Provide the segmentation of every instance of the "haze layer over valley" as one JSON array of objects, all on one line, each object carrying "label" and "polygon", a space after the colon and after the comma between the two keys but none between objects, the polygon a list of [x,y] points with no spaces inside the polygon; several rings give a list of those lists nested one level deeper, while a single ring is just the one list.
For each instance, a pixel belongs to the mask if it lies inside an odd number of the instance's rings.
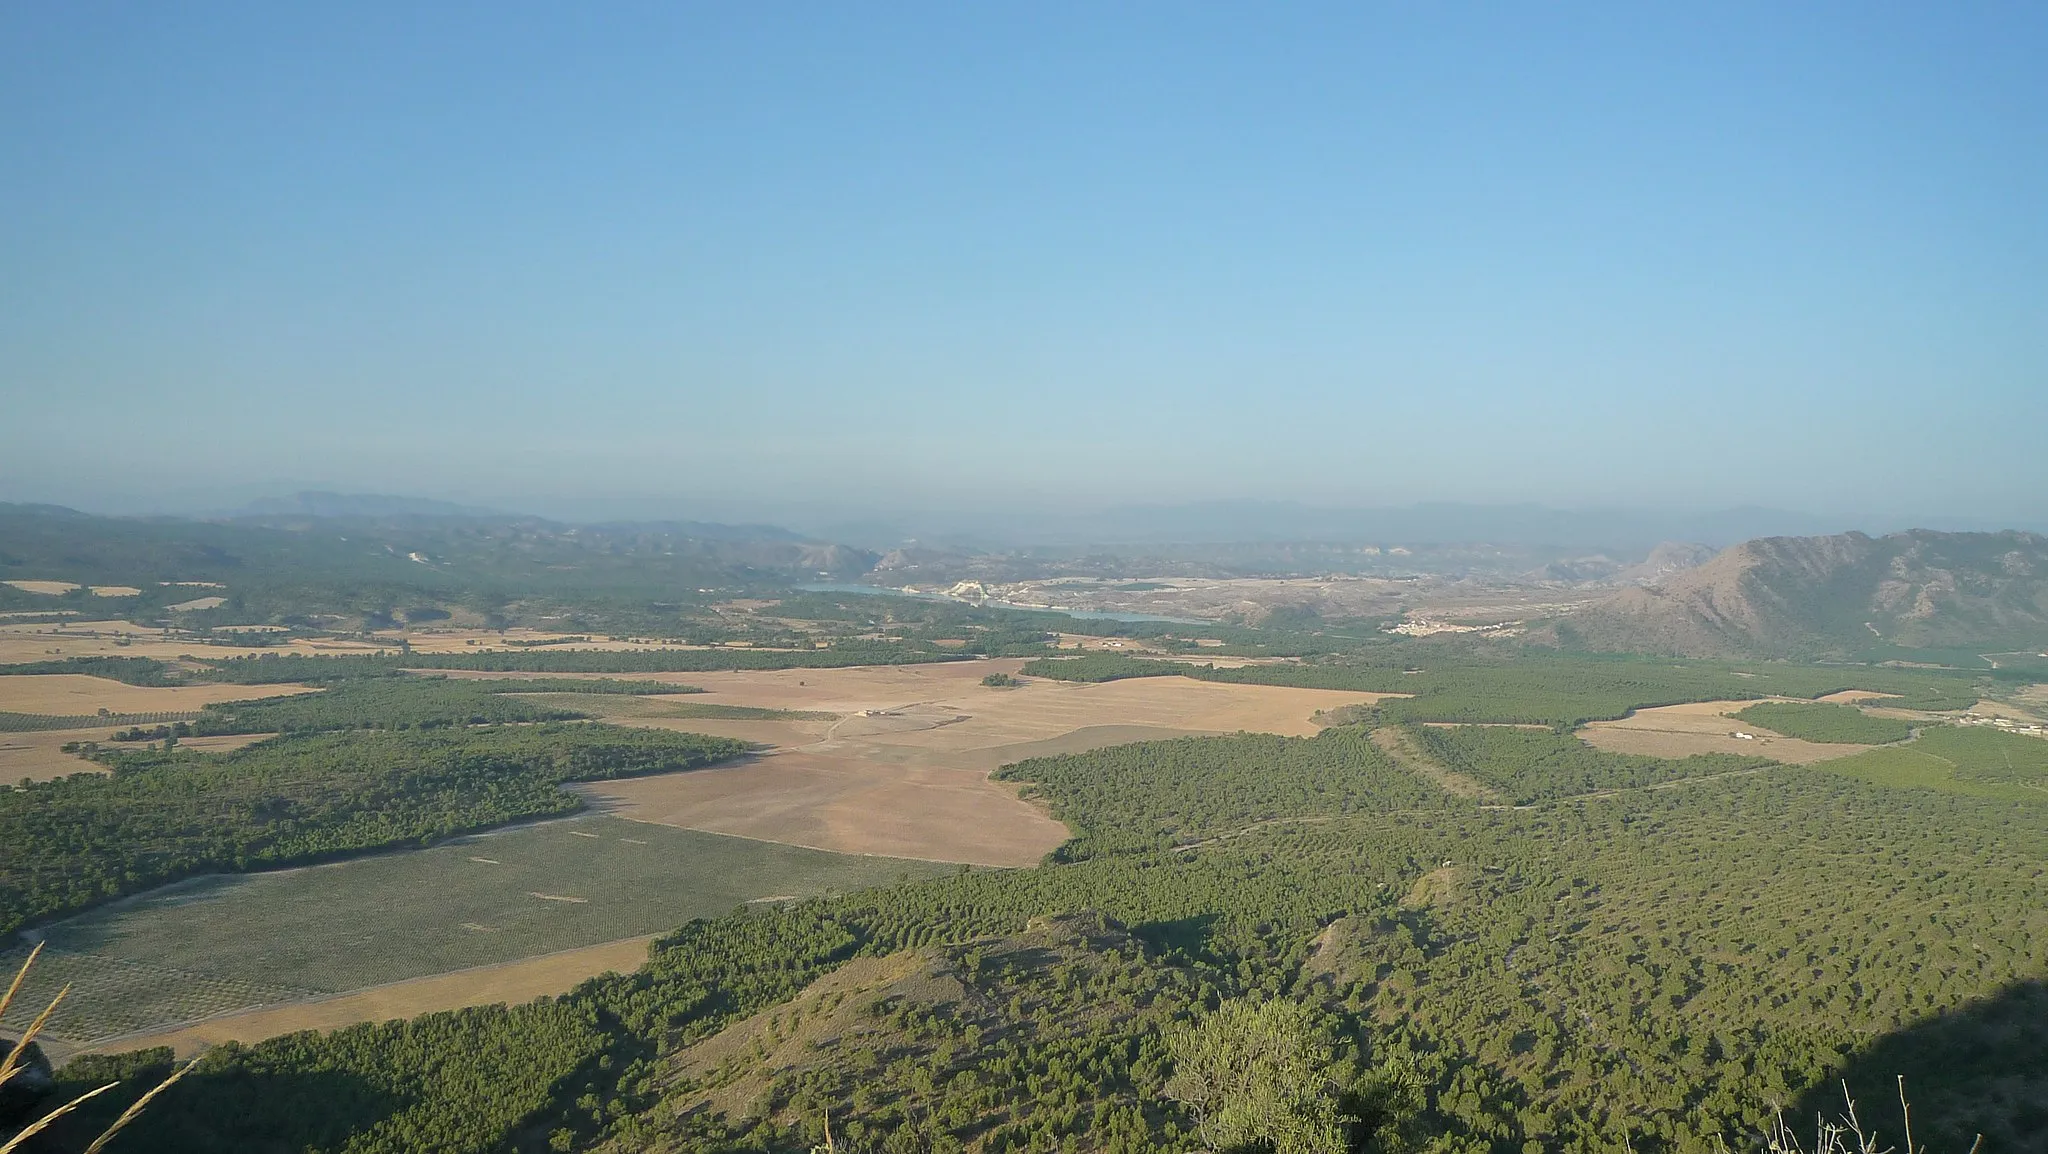
[{"label": "haze layer over valley", "polygon": [[2048,277],[2048,14],[2032,8],[1336,6],[250,6],[13,5],[0,20],[0,774],[0,1154],[2048,1154]]}]

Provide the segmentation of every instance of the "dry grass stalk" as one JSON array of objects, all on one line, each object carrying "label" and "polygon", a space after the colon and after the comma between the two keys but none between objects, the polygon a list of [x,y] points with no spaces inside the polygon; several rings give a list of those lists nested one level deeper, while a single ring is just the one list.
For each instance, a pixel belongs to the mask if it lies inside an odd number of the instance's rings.
[{"label": "dry grass stalk", "polygon": [[[1801,1144],[1780,1113],[1776,1117],[1766,1139],[1764,1154],[1928,1154],[1926,1148],[1915,1144],[1912,1136],[1910,1106],[1907,1099],[1903,1075],[1897,1078],[1900,1107],[1904,1121],[1905,1147],[1901,1150],[1881,1145],[1882,1139],[1875,1129],[1866,1129],[1857,1116],[1856,1104],[1844,1081],[1845,1112],[1837,1118],[1819,1117],[1816,1121],[1815,1141],[1810,1150]],[[1979,1154],[1984,1141],[1980,1133],[1968,1154]]]},{"label": "dry grass stalk", "polygon": [[[4,1062],[0,1062],[0,1086],[17,1075],[26,1065],[30,1046],[71,989],[67,983],[43,1009],[15,1043]],[[95,1097],[114,1089],[119,1083],[109,1082],[61,1104],[0,1144],[0,1154],[13,1154],[35,1135]],[[84,1154],[99,1154],[114,1137],[132,1122],[153,1099],[192,1070],[198,1064],[196,1059],[178,1069],[138,1099],[87,1147]],[[44,944],[38,943],[24,962],[0,1000],[0,1016],[4,1016],[18,995]]]}]

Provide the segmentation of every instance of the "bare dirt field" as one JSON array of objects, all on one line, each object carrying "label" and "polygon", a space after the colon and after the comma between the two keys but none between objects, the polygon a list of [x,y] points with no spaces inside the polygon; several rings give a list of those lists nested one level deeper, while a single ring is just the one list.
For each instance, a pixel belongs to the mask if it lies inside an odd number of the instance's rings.
[{"label": "bare dirt field", "polygon": [[110,1052],[171,1045],[182,1059],[225,1042],[251,1043],[303,1030],[332,1030],[359,1023],[414,1017],[426,1013],[499,1003],[517,1004],[561,993],[605,972],[630,972],[646,961],[652,934],[520,960],[397,982],[332,997],[221,1016],[170,1031],[116,1039],[94,1048]]},{"label": "bare dirt field", "polygon": [[2032,709],[2022,708],[2010,703],[1988,700],[1980,700],[1966,712],[1979,716],[2004,718],[2022,722],[2037,723],[2043,719],[2036,712],[2042,707],[2034,700],[2022,696],[2020,700],[2025,701]]},{"label": "bare dirt field", "polygon": [[[25,779],[42,781],[81,772],[105,772],[104,767],[71,753],[65,753],[61,746],[76,741],[106,741],[113,730],[110,726],[0,734],[0,789]],[[253,734],[183,738],[179,742],[183,748],[212,752],[232,751],[275,734]]]},{"label": "bare dirt field", "polygon": [[[59,596],[80,588],[77,584],[61,581],[31,580],[11,580],[3,583],[25,592],[44,595]],[[140,595],[141,589],[132,586],[96,585],[89,587],[91,594],[102,597],[130,597]]]},{"label": "bare dirt field", "polygon": [[1881,700],[1894,695],[1870,691],[1851,689],[1831,694],[1815,699],[1822,702],[1841,704],[1857,704],[1864,701]]},{"label": "bare dirt field", "polygon": [[175,612],[192,612],[212,609],[226,603],[226,598],[219,596],[209,596],[194,599],[170,605],[165,608]]},{"label": "bare dirt field", "polygon": [[[834,722],[663,722],[663,727],[727,734],[773,746],[745,764],[684,774],[584,784],[574,788],[596,807],[618,817],[838,851],[1003,866],[1032,864],[1068,837],[1066,829],[988,773],[1023,758],[1199,733],[1254,731],[1304,736],[1317,732],[1314,714],[1388,695],[1202,682],[1173,676],[1079,685],[1034,678],[1018,689],[991,689],[978,684],[988,672],[1017,672],[1021,660],[844,669],[694,673],[688,680],[708,691],[690,701],[838,713]],[[618,717],[620,724],[646,724],[642,719]]]},{"label": "bare dirt field", "polygon": [[[1674,758],[1713,752],[1766,757],[1792,764],[1806,764],[1848,756],[1874,747],[1863,745],[1809,742],[1775,734],[1727,716],[1757,702],[1751,701],[1711,701],[1637,710],[1630,718],[1590,723],[1578,731],[1582,739],[1594,747],[1612,752]],[[1748,740],[1731,736],[1738,731],[1755,735]]]},{"label": "bare dirt field", "polygon": [[1002,866],[1031,865],[1070,836],[1065,827],[979,773],[926,764],[881,765],[869,759],[783,751],[740,766],[576,788],[601,811],[629,819],[837,851]]},{"label": "bare dirt field", "polygon": [[[873,727],[924,730],[925,724],[890,723],[886,717],[854,718],[867,711],[895,712],[913,705],[948,708],[970,715],[971,722],[939,743],[959,748],[1038,740],[1076,729],[1105,724],[1131,724],[1207,732],[1257,731],[1307,736],[1320,728],[1309,719],[1314,712],[1401,695],[1206,682],[1177,677],[1137,678],[1098,684],[1076,684],[1032,677],[1016,689],[989,689],[978,682],[995,671],[1016,674],[1025,662],[1021,658],[895,666],[648,674],[565,675],[683,682],[707,691],[687,697],[690,702],[841,714],[835,736],[851,736]],[[446,671],[449,677],[517,678],[519,674]]]},{"label": "bare dirt field", "polygon": [[78,741],[104,741],[111,731],[109,727],[100,726],[87,729],[0,733],[0,788],[12,786],[25,779],[40,782],[83,772],[105,772],[102,766],[61,750],[62,745]]},{"label": "bare dirt field", "polygon": [[304,685],[253,686],[206,684],[166,687],[141,687],[83,674],[0,675],[0,712],[65,716],[91,715],[104,708],[112,713],[153,713],[195,711],[207,704],[315,691]]},{"label": "bare dirt field", "polygon": [[3,583],[24,592],[54,596],[62,595],[78,588],[77,584],[60,581],[32,580],[10,580]]}]

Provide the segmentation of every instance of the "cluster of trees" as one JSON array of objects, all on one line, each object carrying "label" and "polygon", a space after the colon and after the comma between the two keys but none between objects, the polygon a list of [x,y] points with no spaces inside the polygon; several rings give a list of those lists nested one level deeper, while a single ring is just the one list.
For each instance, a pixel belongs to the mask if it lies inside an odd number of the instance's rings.
[{"label": "cluster of trees", "polygon": [[1762,702],[1748,707],[1733,715],[1741,720],[1786,736],[1819,743],[1884,744],[1906,740],[1912,733],[1912,725],[1905,720],[1872,716],[1853,706],[1826,702]]},{"label": "cluster of trees", "polygon": [[[694,1147],[776,1148],[819,1140],[826,1112],[837,1118],[835,1139],[857,1149],[899,1149],[924,1135],[918,1149],[1032,1150],[1080,1144],[1107,1150],[1148,1149],[1156,1133],[1181,1134],[1177,1110],[1138,1091],[1157,1082],[1167,1062],[1161,1035],[1196,1010],[1214,986],[1186,968],[1158,966],[1123,928],[1097,914],[1051,918],[1002,938],[924,948],[912,978],[889,987],[798,1003],[767,1023],[771,1039],[809,1029],[833,1033],[830,1061],[799,1060],[716,1072],[620,1129],[623,1148],[680,1128]],[[694,1094],[726,1092],[739,1077],[761,1087],[754,1108],[723,1120],[676,1116]]]},{"label": "cluster of trees", "polygon": [[1128,655],[1096,652],[1073,656],[1055,656],[1041,657],[1026,663],[1020,671],[1024,675],[1083,683],[1099,683],[1132,678],[1175,675],[1198,676],[1213,666],[1194,666],[1186,663],[1134,657]]},{"label": "cluster of trees", "polygon": [[[188,737],[193,735],[192,723],[180,721],[169,725],[160,724],[151,729],[136,726],[113,733],[108,740],[116,742],[138,742]],[[73,752],[82,747],[82,743],[67,743],[65,752]]]},{"label": "cluster of trees", "polygon": [[203,754],[175,748],[99,753],[111,775],[80,774],[0,792],[0,933],[195,873],[275,867],[384,847],[414,845],[523,818],[572,812],[581,801],[558,788],[563,782],[692,769],[737,756],[745,744],[728,738],[585,724],[547,724],[459,729],[303,734],[270,739],[227,754]]},{"label": "cluster of trees", "polygon": [[136,686],[157,687],[184,684],[183,678],[167,664],[153,659],[138,657],[95,656],[0,665],[0,675],[31,675],[76,674],[105,678]]},{"label": "cluster of trees", "polygon": [[[706,692],[699,687],[678,683],[639,679],[630,680],[602,677],[552,677],[537,676],[514,678],[465,678],[469,685],[497,693],[540,694],[545,693],[563,693],[632,696],[645,696],[691,694]],[[434,675],[426,675],[427,679],[435,679]]]},{"label": "cluster of trees", "polygon": [[1394,766],[1361,727],[1338,727],[1309,738],[1243,733],[1221,738],[1187,738],[1122,745],[1083,753],[1030,759],[1004,767],[997,778],[1029,783],[1027,795],[1042,795],[1077,836],[1056,853],[1066,861],[1120,849],[1166,847],[1237,832],[1262,822],[1368,811],[1409,810],[1448,804],[1442,792]]},{"label": "cluster of trees", "polygon": [[1776,764],[1765,758],[1713,753],[1674,759],[1614,753],[1593,748],[1571,734],[1496,726],[1410,726],[1407,735],[1432,757],[1450,769],[1487,783],[1518,805],[1612,790],[1640,788],[1665,782],[1762,768]]},{"label": "cluster of trees", "polygon": [[506,639],[496,643],[503,646],[515,648],[540,648],[552,646],[591,643],[591,637],[587,635],[569,635],[557,638],[525,639]]},{"label": "cluster of trees", "polygon": [[77,729],[100,725],[161,725],[192,721],[200,715],[195,711],[166,711],[135,713],[116,713],[104,711],[94,714],[70,715],[27,714],[0,712],[0,732],[26,732],[59,729]]},{"label": "cluster of trees", "polygon": [[406,678],[373,678],[336,682],[321,691],[208,705],[190,727],[198,735],[266,733],[297,733],[354,729],[430,729],[460,726],[584,719],[585,713],[496,691],[505,682]]},{"label": "cluster of trees", "polygon": [[[162,1151],[284,1150],[483,1151],[498,1149],[516,1128],[537,1128],[543,1150],[558,1098],[588,1093],[611,1042],[591,1007],[566,1001],[429,1014],[412,1020],[359,1025],[327,1034],[299,1033],[251,1047],[228,1043],[211,1051],[174,1091],[158,1098],[115,1149]],[[168,1048],[125,1055],[80,1057],[64,1069],[65,1088],[89,1089],[119,1078],[131,1100],[136,1089],[162,1079],[173,1067]],[[93,1134],[90,1117],[69,1127],[79,1135]],[[60,1129],[58,1149],[74,1148]]]}]

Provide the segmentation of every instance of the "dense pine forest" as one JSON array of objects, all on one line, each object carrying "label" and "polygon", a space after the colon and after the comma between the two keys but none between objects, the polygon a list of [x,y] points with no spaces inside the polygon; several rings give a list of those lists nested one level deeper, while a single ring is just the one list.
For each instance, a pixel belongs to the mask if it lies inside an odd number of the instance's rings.
[{"label": "dense pine forest", "polygon": [[[1597,752],[1554,732],[1494,727],[1410,729],[1432,755],[1512,796],[1514,806],[1462,800],[1408,774],[1358,725],[1307,738],[1201,737],[1023,762],[1004,772],[1040,795],[1077,835],[1049,864],[751,910],[685,927],[658,943],[646,968],[534,1006],[475,1010],[216,1050],[152,1108],[150,1131],[121,1149],[202,1150],[272,1141],[311,1150],[801,1150],[821,1141],[828,1115],[841,1145],[872,1150],[1179,1150],[1194,1142],[1192,1117],[1166,1093],[1172,1039],[1225,1001],[1286,999],[1309,1008],[1357,1150],[1752,1150],[1777,1107],[1813,1114],[1844,1075],[1874,1115],[1894,1074],[1910,1077],[1919,1139],[1962,1150],[1980,1129],[2008,1150],[2038,1149],[2034,1116],[2010,1098],[2048,1085],[2048,1057],[2036,1032],[2005,1030],[1987,998],[2032,1006],[2048,922],[2036,897],[2048,846],[2048,762],[2025,736],[1953,729],[1974,775],[2039,795],[2028,800],[1872,781],[1849,763],[1805,769],[1728,758],[1671,762]],[[123,1068],[139,1088],[166,1068],[163,1054],[83,1060],[65,1075],[79,1085]],[[180,757],[160,751],[126,766],[103,790],[158,782]],[[527,726],[463,740],[531,746],[552,730]],[[455,741],[417,731],[355,737],[352,741]],[[417,828],[468,820],[424,807]],[[1923,1054],[1901,1040],[1923,1032],[1941,1041]],[[577,775],[561,765],[535,774],[536,784]],[[1960,1049],[1976,1056],[1960,1066],[1929,1058]]]},{"label": "dense pine forest", "polygon": [[[605,1135],[616,1149],[798,1149],[817,1141],[827,1112],[861,1148],[1181,1149],[1188,1121],[1162,1098],[1161,1035],[1228,996],[1288,997],[1314,1007],[1349,1087],[1382,1103],[1368,1148],[1387,1149],[1698,1149],[1752,1144],[1775,1104],[1817,1106],[1836,1071],[1874,1095],[1894,1072],[1911,1074],[1922,1135],[1963,1146],[1988,1120],[2009,1149],[2034,1149],[2028,1122],[1967,1071],[1866,1069],[1858,1055],[1899,1030],[1967,1031],[1972,999],[2026,996],[2048,925],[2033,900],[2044,853],[2041,810],[1929,792],[1891,791],[1825,772],[1788,770],[1600,801],[1494,813],[1446,803],[1417,814],[1412,786],[1382,799],[1403,812],[1244,828],[1205,844],[1106,852],[1035,870],[988,873],[696,923],[662,942],[644,971],[591,984],[553,1009],[478,1011],[219,1050],[163,1103],[148,1149],[207,1149],[275,1134],[314,1148],[488,1150],[537,1125],[562,1149]],[[767,1078],[755,1105],[720,1118],[675,1107],[717,1079],[683,1074],[693,1042],[785,1000],[850,959],[904,954],[924,980],[846,994],[861,1005],[862,1030],[826,1055]],[[1261,804],[1263,770],[1241,776],[1243,814],[1148,800],[1111,820],[1187,835],[1288,806]],[[1982,1024],[1972,1036],[2029,1086],[2044,1075],[2039,1035]],[[1033,923],[1077,911],[1104,920],[1044,943]],[[1041,783],[1059,805],[1076,803],[1058,784],[1082,766],[1071,760]],[[352,1089],[321,1111],[303,1105],[321,1083]],[[1121,838],[1084,824],[1081,837],[1100,847]]]}]

